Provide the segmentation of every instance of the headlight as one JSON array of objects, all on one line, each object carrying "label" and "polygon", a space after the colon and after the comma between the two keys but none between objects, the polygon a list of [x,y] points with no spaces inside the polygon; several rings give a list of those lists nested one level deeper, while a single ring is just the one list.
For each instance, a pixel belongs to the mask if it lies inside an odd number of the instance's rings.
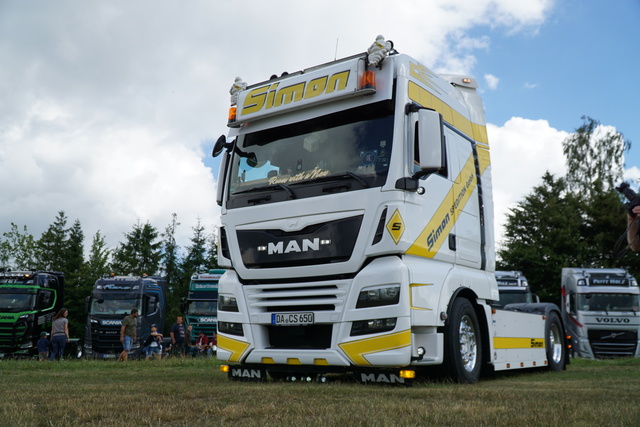
[{"label": "headlight", "polygon": [[218,332],[225,333],[238,336],[243,336],[243,325],[240,323],[222,322],[218,322]]},{"label": "headlight", "polygon": [[361,291],[358,297],[356,308],[362,308],[373,307],[397,304],[399,302],[400,290],[400,285],[386,285],[375,287],[367,288]]},{"label": "headlight", "polygon": [[586,286],[586,280],[582,279],[580,279],[577,281],[577,285],[580,286]]},{"label": "headlight", "polygon": [[236,298],[232,296],[228,296],[220,295],[218,301],[218,311],[237,312],[239,311],[237,302]]},{"label": "headlight", "polygon": [[375,319],[360,321],[352,322],[351,336],[353,336],[369,334],[385,332],[393,330],[395,327],[397,322],[397,318],[388,318],[384,319]]}]

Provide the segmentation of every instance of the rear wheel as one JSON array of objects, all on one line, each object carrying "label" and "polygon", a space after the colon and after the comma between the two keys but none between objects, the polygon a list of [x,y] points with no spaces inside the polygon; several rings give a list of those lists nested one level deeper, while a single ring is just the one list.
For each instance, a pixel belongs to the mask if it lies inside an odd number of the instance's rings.
[{"label": "rear wheel", "polygon": [[564,344],[562,324],[556,312],[552,312],[547,315],[547,317],[545,325],[546,351],[548,366],[551,371],[559,371],[564,369],[566,354],[566,348]]},{"label": "rear wheel", "polygon": [[470,301],[464,298],[458,298],[453,303],[445,329],[445,365],[448,375],[455,381],[459,383],[473,383],[478,381],[482,365],[482,345],[481,334],[476,313]]}]

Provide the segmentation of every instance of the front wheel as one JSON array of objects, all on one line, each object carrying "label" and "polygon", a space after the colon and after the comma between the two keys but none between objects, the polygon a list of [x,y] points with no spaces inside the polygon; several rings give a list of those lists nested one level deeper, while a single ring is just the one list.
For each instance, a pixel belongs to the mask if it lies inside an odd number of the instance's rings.
[{"label": "front wheel", "polygon": [[482,365],[482,340],[477,315],[470,301],[464,298],[458,298],[453,303],[445,329],[445,367],[449,376],[458,383],[473,383],[478,381]]},{"label": "front wheel", "polygon": [[564,369],[566,354],[566,348],[564,344],[563,332],[562,324],[556,312],[552,312],[547,315],[545,326],[546,355],[549,369],[552,371],[559,371]]}]

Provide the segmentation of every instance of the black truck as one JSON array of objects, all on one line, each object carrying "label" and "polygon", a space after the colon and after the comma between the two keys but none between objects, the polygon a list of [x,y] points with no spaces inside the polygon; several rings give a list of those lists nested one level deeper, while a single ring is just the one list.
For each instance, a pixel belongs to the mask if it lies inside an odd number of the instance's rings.
[{"label": "black truck", "polygon": [[163,277],[153,276],[106,276],[97,280],[90,295],[87,299],[87,317],[84,338],[84,355],[88,358],[100,358],[105,359],[116,358],[123,349],[120,337],[122,321],[134,308],[138,309],[139,315],[137,319],[137,341],[133,344],[129,356],[135,358],[143,356],[143,345],[150,332],[151,325],[156,324],[159,331],[163,331],[166,306],[166,281]]},{"label": "black truck", "polygon": [[0,272],[0,358],[21,356],[28,357],[37,355],[37,342],[40,338],[41,332],[50,332],[53,318],[59,309],[63,307],[64,301],[64,276],[63,272],[43,271],[21,271],[19,272]]}]

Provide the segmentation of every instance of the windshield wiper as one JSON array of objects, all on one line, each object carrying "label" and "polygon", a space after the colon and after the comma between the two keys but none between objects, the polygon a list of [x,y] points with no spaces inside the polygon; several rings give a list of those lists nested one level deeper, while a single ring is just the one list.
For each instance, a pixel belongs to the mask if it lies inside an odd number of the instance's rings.
[{"label": "windshield wiper", "polygon": [[277,189],[281,189],[287,192],[291,199],[296,199],[297,197],[291,188],[287,185],[280,183],[270,185],[258,187],[253,187],[249,189],[232,193],[234,195],[245,194],[254,192],[271,191]]},{"label": "windshield wiper", "polygon": [[366,180],[361,176],[349,171],[347,171],[340,174],[327,176],[313,179],[311,182],[324,182],[340,180],[347,178],[352,178],[356,180],[365,188],[369,188],[370,186]]}]

